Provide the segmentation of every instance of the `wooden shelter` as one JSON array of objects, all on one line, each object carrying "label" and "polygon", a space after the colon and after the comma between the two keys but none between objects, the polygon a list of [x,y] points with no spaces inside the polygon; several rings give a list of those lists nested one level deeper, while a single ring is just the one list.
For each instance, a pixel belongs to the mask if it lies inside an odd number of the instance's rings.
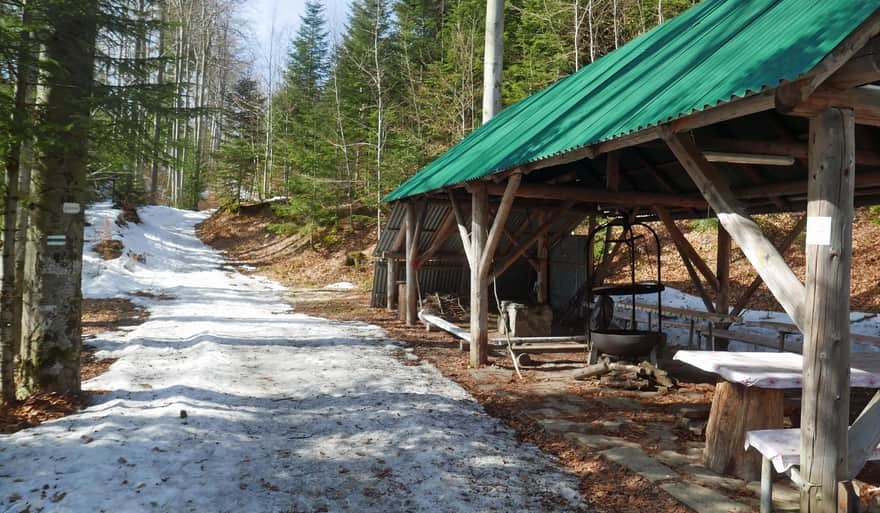
[{"label": "wooden shelter", "polygon": [[[385,199],[402,204],[406,212],[404,237],[408,321],[415,322],[420,205],[441,202],[449,206],[444,232],[459,237],[470,271],[471,365],[486,364],[489,273],[528,252],[534,257],[540,282],[546,283],[547,234],[569,213],[578,212],[578,223],[591,214],[608,215],[624,210],[662,221],[670,232],[691,277],[710,311],[741,310],[762,280],[804,335],[801,467],[803,512],[837,511],[839,485],[864,465],[866,449],[880,443],[880,408],[874,400],[861,418],[876,419],[848,429],[850,348],[849,309],[853,208],[880,203],[880,112],[880,14],[878,0],[805,1],[801,0],[706,0],[694,8],[556,84],[503,111]],[[804,284],[792,271],[751,215],[776,212],[806,212],[807,272]],[[720,220],[717,268],[710,268],[675,227],[674,219],[703,217],[710,209]],[[761,277],[742,298],[729,297],[730,240],[735,241]],[[505,226],[511,210],[525,207],[537,221],[524,232],[512,233]],[[800,224],[782,246],[790,244],[803,228]],[[496,254],[503,239],[506,254]]]}]

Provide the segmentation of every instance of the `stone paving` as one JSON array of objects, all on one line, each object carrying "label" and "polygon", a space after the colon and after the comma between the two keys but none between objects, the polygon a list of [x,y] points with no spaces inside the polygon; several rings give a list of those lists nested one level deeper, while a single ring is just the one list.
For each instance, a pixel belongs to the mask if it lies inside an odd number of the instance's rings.
[{"label": "stone paving", "polygon": [[[678,420],[678,425],[660,422],[637,422],[620,417],[586,420],[583,414],[596,404],[567,390],[573,381],[563,376],[555,376],[539,383],[523,384],[522,394],[540,398],[540,403],[524,412],[552,436],[571,440],[591,455],[596,453],[657,485],[677,500],[698,513],[745,513],[759,509],[759,482],[746,482],[734,477],[721,475],[703,466],[701,460],[703,443],[696,441],[681,441],[673,429],[697,426],[691,431],[700,430],[708,414],[707,405],[679,404],[669,405],[669,413],[673,413]],[[799,511],[799,493],[788,480],[780,479],[774,485],[774,512]],[[591,398],[614,410],[641,411],[646,409],[646,403],[630,397],[603,396]],[[643,433],[643,438],[638,442],[624,436],[624,431]],[[639,397],[647,399],[657,394],[652,392],[642,392]]]}]

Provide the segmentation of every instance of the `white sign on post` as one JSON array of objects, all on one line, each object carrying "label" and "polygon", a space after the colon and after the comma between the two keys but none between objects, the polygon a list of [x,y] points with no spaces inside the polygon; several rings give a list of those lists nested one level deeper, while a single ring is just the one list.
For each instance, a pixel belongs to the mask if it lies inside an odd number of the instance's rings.
[{"label": "white sign on post", "polygon": [[831,244],[831,217],[817,216],[811,216],[807,218],[806,239],[806,244],[811,245],[816,245],[827,246]]},{"label": "white sign on post", "polygon": [[62,206],[62,210],[64,214],[77,214],[81,211],[81,207],[79,203],[64,202]]},{"label": "white sign on post", "polygon": [[62,235],[50,235],[46,237],[48,247],[49,246],[64,246],[66,243],[66,236]]}]

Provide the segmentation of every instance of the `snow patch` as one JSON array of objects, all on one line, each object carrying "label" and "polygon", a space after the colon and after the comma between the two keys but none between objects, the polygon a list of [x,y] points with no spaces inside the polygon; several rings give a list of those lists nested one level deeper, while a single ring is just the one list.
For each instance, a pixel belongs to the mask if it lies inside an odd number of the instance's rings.
[{"label": "snow patch", "polygon": [[[128,331],[104,334],[89,342],[99,348],[98,356],[118,358],[106,373],[83,384],[86,390],[105,391],[83,412],[0,438],[0,511],[127,512],[284,512],[293,511],[364,512],[566,512],[585,507],[574,476],[567,474],[535,447],[518,443],[512,431],[484,412],[468,393],[429,365],[406,365],[409,355],[377,327],[361,323],[334,322],[293,313],[281,297],[285,288],[265,278],[242,275],[223,263],[221,255],[197,241],[193,228],[209,214],[154,206],[139,210],[143,223],[120,227],[112,223],[119,212],[102,203],[89,209],[83,291],[87,297],[129,297],[149,310],[150,320]],[[128,256],[105,262],[88,249],[106,226],[124,243]],[[131,294],[135,291],[166,294],[166,301]],[[136,265],[126,265],[137,254]]]},{"label": "snow patch", "polygon": [[348,282],[340,282],[331,284],[325,286],[324,289],[329,290],[352,290],[356,288],[355,284]]}]

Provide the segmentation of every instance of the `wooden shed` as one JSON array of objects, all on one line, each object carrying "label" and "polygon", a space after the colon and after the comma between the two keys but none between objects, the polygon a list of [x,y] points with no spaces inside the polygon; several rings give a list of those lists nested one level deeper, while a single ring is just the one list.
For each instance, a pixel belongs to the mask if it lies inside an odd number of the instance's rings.
[{"label": "wooden shed", "polygon": [[[623,208],[665,223],[670,228],[694,282],[700,286],[708,307],[721,311],[749,299],[728,297],[730,239],[734,240],[804,336],[802,443],[803,511],[837,511],[838,482],[848,478],[848,468],[864,461],[861,455],[880,441],[880,419],[865,433],[848,433],[850,339],[848,318],[854,206],[880,204],[880,85],[880,0],[707,0],[544,90],[506,108],[384,199],[401,205],[406,218],[401,239],[408,286],[415,297],[420,211],[426,203],[446,203],[448,231],[458,238],[470,270],[472,366],[487,363],[487,290],[492,264],[529,252],[546,260],[547,235],[562,218],[612,214]],[[806,212],[807,266],[806,284],[798,279],[750,215],[776,212]],[[718,266],[713,270],[675,233],[673,219],[703,217],[711,209],[720,220]],[[536,219],[531,230],[514,235],[504,228],[513,208],[524,208]],[[415,302],[406,304],[409,322],[416,322]],[[396,265],[397,255],[388,255],[388,265]],[[495,254],[503,239],[506,254]],[[878,406],[863,415],[878,415]]]}]

